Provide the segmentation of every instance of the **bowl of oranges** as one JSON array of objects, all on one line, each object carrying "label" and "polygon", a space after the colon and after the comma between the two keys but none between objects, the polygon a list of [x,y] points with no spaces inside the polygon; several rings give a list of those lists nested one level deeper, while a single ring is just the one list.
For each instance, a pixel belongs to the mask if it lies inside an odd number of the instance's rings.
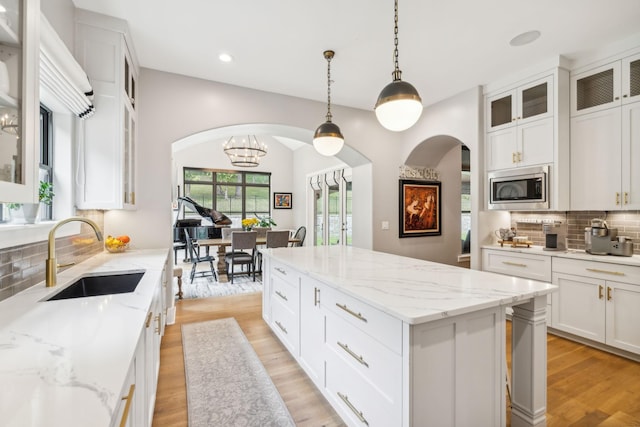
[{"label": "bowl of oranges", "polygon": [[121,253],[126,251],[129,247],[130,237],[126,235],[123,235],[116,237],[109,235],[105,240],[105,248],[108,252],[113,253]]}]

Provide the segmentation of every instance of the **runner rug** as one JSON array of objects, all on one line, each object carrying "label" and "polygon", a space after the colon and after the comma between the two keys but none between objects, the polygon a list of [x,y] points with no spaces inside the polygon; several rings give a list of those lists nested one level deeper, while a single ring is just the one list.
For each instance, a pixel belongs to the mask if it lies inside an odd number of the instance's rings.
[{"label": "runner rug", "polygon": [[279,393],[249,342],[234,318],[215,320],[181,325],[184,356],[188,412],[189,427],[234,426],[254,427],[261,426],[282,427],[295,425]]}]

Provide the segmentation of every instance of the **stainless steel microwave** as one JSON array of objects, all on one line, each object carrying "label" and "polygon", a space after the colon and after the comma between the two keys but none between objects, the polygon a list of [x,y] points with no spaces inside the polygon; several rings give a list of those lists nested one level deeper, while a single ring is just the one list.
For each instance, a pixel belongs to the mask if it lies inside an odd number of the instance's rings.
[{"label": "stainless steel microwave", "polygon": [[549,180],[549,166],[540,166],[497,171],[488,173],[489,187],[489,209],[514,210],[524,210],[549,209],[548,178]]}]

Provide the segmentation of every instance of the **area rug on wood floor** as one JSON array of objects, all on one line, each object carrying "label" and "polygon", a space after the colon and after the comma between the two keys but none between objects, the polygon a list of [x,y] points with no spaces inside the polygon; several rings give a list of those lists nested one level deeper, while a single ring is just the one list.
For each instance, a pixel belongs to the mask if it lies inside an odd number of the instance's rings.
[{"label": "area rug on wood floor", "polygon": [[282,427],[295,425],[283,401],[271,379],[235,319],[228,318],[210,321],[182,324],[182,335],[187,393],[188,421],[189,427],[234,426],[252,427],[257,426]]},{"label": "area rug on wood floor", "polygon": [[[220,283],[214,280],[213,277],[195,277],[192,284],[189,280],[189,270],[183,270],[183,279],[182,290],[184,299],[213,297],[224,296],[247,293],[262,292],[262,283],[258,277],[254,283],[250,277],[244,276],[239,276],[234,278],[234,283]],[[174,295],[178,292],[177,280],[174,280]]]}]

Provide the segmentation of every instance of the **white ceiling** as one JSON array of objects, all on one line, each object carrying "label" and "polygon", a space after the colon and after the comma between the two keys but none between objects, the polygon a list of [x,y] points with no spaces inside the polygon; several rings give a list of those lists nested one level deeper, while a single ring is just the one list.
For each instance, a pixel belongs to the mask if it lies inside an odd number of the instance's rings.
[{"label": "white ceiling", "polygon": [[[128,21],[140,66],[252,88],[326,102],[326,62],[321,52],[328,49],[337,51],[332,64],[332,103],[371,110],[381,89],[390,82],[393,69],[393,0],[237,0],[233,1],[207,0],[72,0],[77,7],[121,18]],[[424,105],[428,105],[475,86],[489,83],[559,54],[571,57],[586,50],[597,49],[619,40],[640,36],[640,0],[399,0],[399,61],[403,79],[413,84],[422,96]],[[528,30],[540,30],[543,36],[531,45],[511,48],[508,40]],[[233,63],[221,63],[217,56],[224,51],[234,57]]]}]

